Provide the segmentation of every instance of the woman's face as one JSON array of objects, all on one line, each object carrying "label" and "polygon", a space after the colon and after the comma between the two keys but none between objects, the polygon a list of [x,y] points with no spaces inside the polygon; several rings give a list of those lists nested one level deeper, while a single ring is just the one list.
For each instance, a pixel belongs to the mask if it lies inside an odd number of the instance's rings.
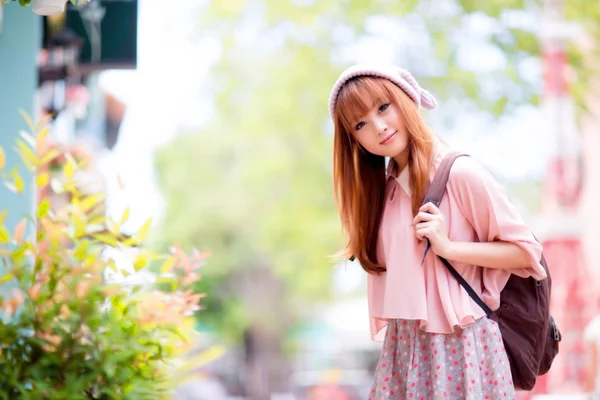
[{"label": "woman's face", "polygon": [[395,158],[407,153],[409,140],[407,131],[399,107],[392,102],[386,101],[381,101],[372,105],[371,109],[366,114],[352,123],[351,128],[351,132],[355,139],[369,152],[376,155]]}]

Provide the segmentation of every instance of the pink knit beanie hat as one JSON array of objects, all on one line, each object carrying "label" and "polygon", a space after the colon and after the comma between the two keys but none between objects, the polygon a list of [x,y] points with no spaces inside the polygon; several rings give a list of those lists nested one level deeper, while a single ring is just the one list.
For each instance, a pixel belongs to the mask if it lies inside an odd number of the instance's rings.
[{"label": "pink knit beanie hat", "polygon": [[359,64],[350,67],[343,72],[337,80],[331,92],[329,102],[330,115],[332,119],[334,118],[335,108],[339,92],[345,83],[351,79],[360,76],[371,76],[385,78],[399,86],[415,103],[418,109],[422,106],[430,111],[437,107],[437,102],[433,95],[426,90],[421,88],[416,80],[407,70],[391,65],[371,65]]}]

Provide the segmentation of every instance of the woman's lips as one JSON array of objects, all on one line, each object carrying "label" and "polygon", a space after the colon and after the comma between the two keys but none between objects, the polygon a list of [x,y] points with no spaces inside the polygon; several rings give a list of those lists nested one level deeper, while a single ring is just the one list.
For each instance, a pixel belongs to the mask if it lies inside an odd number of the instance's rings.
[{"label": "woman's lips", "polygon": [[397,132],[395,132],[393,133],[388,136],[381,142],[380,141],[380,145],[381,143],[382,145],[387,143],[396,136]]}]

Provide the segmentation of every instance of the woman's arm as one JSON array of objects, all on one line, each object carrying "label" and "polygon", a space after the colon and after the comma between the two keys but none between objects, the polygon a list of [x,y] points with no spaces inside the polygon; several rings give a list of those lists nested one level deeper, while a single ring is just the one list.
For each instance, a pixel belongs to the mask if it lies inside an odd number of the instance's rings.
[{"label": "woman's arm", "polygon": [[456,161],[450,176],[448,187],[449,196],[454,199],[459,210],[474,230],[476,241],[472,242],[455,241],[448,238],[448,231],[442,214],[431,202],[422,206],[413,222],[417,239],[421,240],[428,238],[435,253],[451,261],[509,271],[523,277],[531,276],[537,279],[544,279],[547,273],[541,263],[542,246],[533,236],[530,229],[524,222],[516,209],[509,201],[502,187],[495,181],[491,175],[467,157]]},{"label": "woman's arm", "polygon": [[448,260],[468,264],[491,268],[495,268],[508,270],[528,267],[530,263],[529,255],[518,245],[512,243],[499,241],[493,242],[463,242],[449,241],[440,252],[440,256]]},{"label": "woman's arm", "polygon": [[505,241],[477,242],[461,242],[448,240],[444,217],[436,206],[430,202],[421,207],[419,212],[413,221],[417,238],[421,240],[427,238],[431,241],[432,250],[438,255],[448,260],[468,264],[491,268],[496,268],[508,270],[528,267],[531,263],[528,253],[516,244]]}]

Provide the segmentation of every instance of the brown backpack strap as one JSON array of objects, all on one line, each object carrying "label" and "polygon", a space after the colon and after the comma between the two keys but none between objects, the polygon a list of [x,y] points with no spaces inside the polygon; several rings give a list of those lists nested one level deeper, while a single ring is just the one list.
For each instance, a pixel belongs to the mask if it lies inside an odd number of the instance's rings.
[{"label": "brown backpack strap", "polygon": [[449,152],[444,158],[440,164],[426,194],[423,204],[430,202],[434,203],[438,207],[443,197],[449,177],[452,166],[457,158],[463,156],[467,156],[469,155],[457,152]]},{"label": "brown backpack strap", "polygon": [[[444,194],[449,177],[450,171],[456,159],[461,156],[466,156],[466,154],[455,152],[450,152],[443,158],[426,193],[425,197],[421,205],[431,202],[437,207],[439,207]],[[421,264],[423,264],[430,248],[430,242],[428,238],[426,241]]]},{"label": "brown backpack strap", "polygon": [[[442,161],[426,194],[423,204],[430,202],[434,203],[438,207],[443,197],[449,177],[450,171],[455,160],[459,157],[468,155],[456,152],[451,152],[446,155]],[[439,256],[438,257],[451,274],[465,290],[474,302],[483,309],[487,317],[492,317],[493,311],[483,301],[474,290],[450,263],[451,262]],[[430,243],[427,238],[423,258],[424,261],[430,247]]]}]

